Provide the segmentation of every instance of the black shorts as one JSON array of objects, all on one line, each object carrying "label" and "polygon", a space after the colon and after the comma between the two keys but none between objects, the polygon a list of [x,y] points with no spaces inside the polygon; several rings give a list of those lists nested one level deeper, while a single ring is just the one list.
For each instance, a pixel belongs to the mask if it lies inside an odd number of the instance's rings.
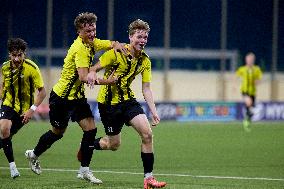
[{"label": "black shorts", "polygon": [[19,114],[12,108],[8,106],[3,105],[1,106],[0,115],[0,120],[3,119],[7,119],[12,121],[12,125],[11,127],[10,134],[11,136],[15,134],[22,128],[24,124],[22,122],[23,118],[24,117]]},{"label": "black shorts", "polygon": [[242,92],[242,96],[245,97],[250,97],[252,100],[252,106],[255,106],[255,96],[254,95],[250,95],[247,93]]},{"label": "black shorts", "polygon": [[105,133],[110,136],[116,135],[120,133],[124,124],[128,125],[129,127],[129,121],[133,119],[136,116],[140,114],[144,114],[144,112],[140,104],[135,99],[131,99],[123,102],[116,105],[107,105],[99,103],[98,104],[101,120],[103,124],[105,129]]},{"label": "black shorts", "polygon": [[69,125],[68,124],[70,117],[73,122],[75,121],[78,122],[85,118],[94,117],[91,110],[86,98],[71,100],[64,99],[60,97],[53,91],[51,91],[49,101],[49,107],[50,109],[49,114],[50,118],[50,122],[53,127],[60,128],[65,128]]}]

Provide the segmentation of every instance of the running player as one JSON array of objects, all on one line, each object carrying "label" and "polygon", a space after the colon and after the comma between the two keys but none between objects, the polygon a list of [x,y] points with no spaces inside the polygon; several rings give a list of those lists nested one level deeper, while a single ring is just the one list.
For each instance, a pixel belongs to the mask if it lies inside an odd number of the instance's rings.
[{"label": "running player", "polygon": [[[2,79],[0,92],[2,100],[2,104],[0,112],[0,144],[1,142],[6,157],[9,163],[11,176],[13,178],[20,176],[20,174],[16,167],[14,159],[12,144],[12,136],[17,133],[22,126],[29,122],[38,106],[42,103],[46,95],[43,80],[39,69],[35,62],[26,58],[26,53],[27,43],[23,39],[17,38],[10,38],[8,42],[9,61],[3,63],[1,71],[2,71]],[[35,94],[35,90],[37,93],[36,98],[34,98]]]},{"label": "running player", "polygon": [[[86,12],[78,15],[75,19],[74,24],[78,34],[77,38],[71,46],[64,61],[63,69],[59,81],[54,86],[50,94],[49,103],[50,111],[49,113],[52,129],[43,134],[40,138],[37,144],[33,150],[27,150],[25,154],[29,162],[32,171],[37,174],[41,174],[41,170],[38,158],[40,156],[48,149],[52,146],[52,144],[62,138],[68,124],[69,119],[77,122],[83,131],[82,143],[81,145],[83,154],[81,164],[79,171],[84,179],[92,183],[99,184],[103,182],[96,178],[89,169],[89,165],[93,154],[93,145],[97,131],[92,112],[85,96],[85,92],[84,85],[87,81],[87,75],[92,64],[95,52],[102,50],[109,50],[113,48],[123,51],[124,47],[120,43],[107,40],[101,40],[96,38],[96,24],[97,18],[95,14]],[[111,77],[109,79],[103,80],[99,80],[100,84],[107,84],[115,82],[115,78]]]},{"label": "running player", "polygon": [[[127,55],[110,50],[101,56],[98,63],[94,66],[88,76],[89,81],[94,82],[96,78],[96,72],[104,68],[105,70],[104,78],[108,78],[111,73],[115,70],[115,75],[118,79],[114,85],[105,85],[100,87],[100,89],[97,100],[101,119],[105,129],[106,136],[95,140],[94,145],[96,150],[111,150],[115,151],[119,148],[121,141],[121,131],[124,124],[131,126],[137,131],[141,138],[141,157],[144,169],[144,189],[165,187],[166,183],[157,181],[152,174],[154,162],[153,141],[152,131],[147,118],[140,104],[136,101],[135,96],[130,87],[132,82],[138,74],[142,74],[142,92],[152,114],[153,121],[151,125],[157,125],[160,121],[154,102],[152,91],[150,86],[151,80],[151,63],[148,55],[144,52],[144,48],[147,44],[150,28],[147,22],[146,22],[139,19],[132,22],[129,26],[129,34],[130,44],[126,45],[126,47],[129,51]],[[80,161],[81,159],[81,151],[79,150],[78,155]],[[78,177],[82,176],[79,172]]]},{"label": "running player", "polygon": [[252,108],[254,107],[255,103],[256,91],[256,87],[262,77],[262,72],[259,66],[254,65],[255,63],[255,54],[251,52],[245,56],[245,65],[240,67],[236,72],[236,75],[242,79],[241,90],[246,109],[245,120],[244,118],[243,124],[245,131],[250,131],[250,127],[249,127],[253,113]]}]

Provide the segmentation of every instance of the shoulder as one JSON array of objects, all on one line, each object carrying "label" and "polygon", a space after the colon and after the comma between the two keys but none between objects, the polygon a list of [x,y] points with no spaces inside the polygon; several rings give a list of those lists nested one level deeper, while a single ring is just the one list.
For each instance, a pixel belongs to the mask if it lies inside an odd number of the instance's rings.
[{"label": "shoulder", "polygon": [[2,69],[6,69],[6,68],[10,67],[10,61],[11,63],[10,59],[9,61],[4,62],[1,67]]},{"label": "shoulder", "polygon": [[72,50],[73,52],[73,50],[77,51],[80,50],[85,49],[85,47],[83,43],[81,38],[78,36],[77,39],[76,38],[71,46],[70,45],[69,51]]},{"label": "shoulder", "polygon": [[29,68],[35,70],[39,69],[36,63],[33,61],[29,59],[25,59],[24,65]]}]

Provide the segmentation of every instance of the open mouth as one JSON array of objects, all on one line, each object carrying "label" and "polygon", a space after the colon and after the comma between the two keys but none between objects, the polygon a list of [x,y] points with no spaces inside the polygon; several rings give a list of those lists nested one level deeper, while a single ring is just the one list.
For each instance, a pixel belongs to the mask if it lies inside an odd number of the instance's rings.
[{"label": "open mouth", "polygon": [[144,46],[144,44],[139,44],[140,48],[143,49],[144,49],[145,44]]}]

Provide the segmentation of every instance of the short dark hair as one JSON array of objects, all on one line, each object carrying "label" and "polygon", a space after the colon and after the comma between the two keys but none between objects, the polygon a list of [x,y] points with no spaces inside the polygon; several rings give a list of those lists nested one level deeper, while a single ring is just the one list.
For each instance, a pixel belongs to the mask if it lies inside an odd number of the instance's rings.
[{"label": "short dark hair", "polygon": [[128,30],[129,35],[133,35],[134,34],[136,30],[146,30],[147,34],[148,33],[150,32],[150,28],[148,23],[140,19],[138,19],[134,21],[129,25]]},{"label": "short dark hair", "polygon": [[23,39],[19,38],[10,38],[7,43],[8,51],[10,52],[22,50],[24,52],[25,52],[27,48],[27,44]]},{"label": "short dark hair", "polygon": [[97,17],[94,13],[84,12],[85,13],[81,13],[75,18],[74,22],[74,25],[77,31],[81,29],[83,24],[84,27],[87,24],[92,24],[96,23],[97,19]]}]

